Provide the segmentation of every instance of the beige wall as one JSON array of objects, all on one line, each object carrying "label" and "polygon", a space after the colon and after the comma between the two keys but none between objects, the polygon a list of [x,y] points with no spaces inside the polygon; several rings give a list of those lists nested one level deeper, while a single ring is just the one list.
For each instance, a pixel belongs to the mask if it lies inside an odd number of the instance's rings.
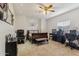
[{"label": "beige wall", "polygon": [[[16,16],[17,21],[16,19],[15,24],[15,31],[18,29],[24,29],[26,35],[26,31],[29,30],[40,30],[40,21],[41,23],[40,19],[36,19],[30,18],[23,16]],[[32,26],[33,23],[34,26]]]},{"label": "beige wall", "polygon": [[[13,36],[14,34],[14,27],[11,25],[4,22],[0,20],[0,57],[1,55],[4,56],[5,54],[5,35],[9,34],[10,32]],[[10,11],[11,9],[13,14],[14,12],[13,11],[12,4],[8,5],[10,6]]]},{"label": "beige wall", "polygon": [[40,24],[41,28],[40,27],[41,31],[42,32],[47,32],[47,20],[45,19],[41,19],[41,26]]},{"label": "beige wall", "polygon": [[51,30],[57,28],[57,24],[58,22],[70,20],[70,27],[67,29],[71,29],[76,28],[78,31],[79,29],[79,8],[78,8],[76,9],[75,9],[66,13],[59,15],[60,16],[52,17],[50,20],[49,18],[47,22],[48,24],[48,32],[49,32],[53,31]]}]

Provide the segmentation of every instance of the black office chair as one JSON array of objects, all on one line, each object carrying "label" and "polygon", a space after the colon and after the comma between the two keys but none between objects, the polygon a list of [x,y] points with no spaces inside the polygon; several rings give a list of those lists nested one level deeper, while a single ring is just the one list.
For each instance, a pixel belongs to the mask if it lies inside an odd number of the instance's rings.
[{"label": "black office chair", "polygon": [[57,33],[57,41],[63,43],[64,45],[65,41],[65,36],[63,35],[63,31],[60,29]]},{"label": "black office chair", "polygon": [[52,34],[51,32],[52,38],[52,40],[56,41],[56,37],[57,39],[56,34],[57,33],[56,29],[52,29]]},{"label": "black office chair", "polygon": [[16,36],[19,44],[22,43],[24,43],[25,36],[24,35],[24,30],[20,29],[18,31],[17,29]]},{"label": "black office chair", "polygon": [[67,40],[69,41],[66,45],[66,46],[70,46],[72,50],[74,47],[75,49],[79,49],[79,48],[76,43],[72,42],[76,40],[77,40],[77,36],[75,32],[69,32],[71,33],[67,33],[66,36]]}]

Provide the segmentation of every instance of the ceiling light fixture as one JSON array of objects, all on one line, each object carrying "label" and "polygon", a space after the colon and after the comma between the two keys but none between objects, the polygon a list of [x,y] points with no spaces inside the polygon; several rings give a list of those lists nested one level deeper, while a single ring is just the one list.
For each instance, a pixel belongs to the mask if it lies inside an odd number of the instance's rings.
[{"label": "ceiling light fixture", "polygon": [[47,15],[48,12],[55,12],[54,8],[52,4],[38,4],[40,5],[39,8]]}]

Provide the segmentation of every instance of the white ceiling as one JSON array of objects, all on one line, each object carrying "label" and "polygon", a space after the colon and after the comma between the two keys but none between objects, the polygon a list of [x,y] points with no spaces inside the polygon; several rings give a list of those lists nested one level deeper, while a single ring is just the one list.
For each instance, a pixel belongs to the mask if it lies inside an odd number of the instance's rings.
[{"label": "white ceiling", "polygon": [[39,6],[39,3],[16,3],[14,4],[13,4],[16,17],[17,16],[24,16],[32,18],[40,18],[38,19],[43,18],[50,18],[60,14],[66,12],[75,8],[79,7],[79,4],[75,3],[51,3],[54,5],[55,11],[56,12],[51,12],[46,15],[43,14],[40,10],[38,6]]}]

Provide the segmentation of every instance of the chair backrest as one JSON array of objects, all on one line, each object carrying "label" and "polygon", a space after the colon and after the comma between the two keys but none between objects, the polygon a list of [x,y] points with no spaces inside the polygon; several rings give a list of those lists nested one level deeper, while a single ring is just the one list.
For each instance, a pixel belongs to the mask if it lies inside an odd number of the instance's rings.
[{"label": "chair backrest", "polygon": [[60,28],[58,32],[57,30],[57,35],[63,35],[63,32]]},{"label": "chair backrest", "polygon": [[76,30],[70,30],[70,34],[76,35]]},{"label": "chair backrest", "polygon": [[73,34],[69,33],[66,33],[65,35],[68,40],[68,41],[72,41],[76,40],[76,38],[77,36]]},{"label": "chair backrest", "polygon": [[76,39],[76,35],[72,34],[70,34],[70,40],[73,41]]},{"label": "chair backrest", "polygon": [[24,30],[23,29],[19,29],[18,31],[17,29],[16,35],[19,36],[24,36]]},{"label": "chair backrest", "polygon": [[74,40],[76,39],[77,35],[76,30],[70,30],[71,39]]},{"label": "chair backrest", "polygon": [[69,41],[70,38],[70,33],[66,33],[65,36]]}]

